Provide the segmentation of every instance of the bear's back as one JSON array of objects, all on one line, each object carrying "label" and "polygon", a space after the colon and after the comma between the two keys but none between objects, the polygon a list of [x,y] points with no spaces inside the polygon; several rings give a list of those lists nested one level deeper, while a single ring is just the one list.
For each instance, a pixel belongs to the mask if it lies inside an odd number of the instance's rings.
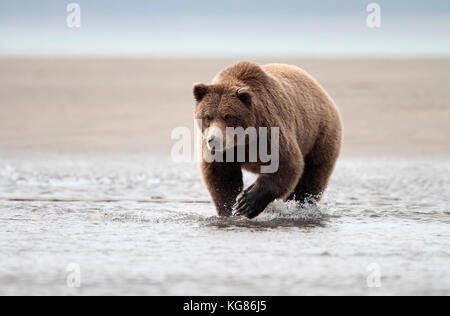
[{"label": "bear's back", "polygon": [[339,111],[331,98],[315,79],[302,69],[296,66],[284,64],[268,64],[261,67],[265,72],[279,88],[278,92],[282,94],[283,104],[275,103],[278,108],[284,108],[281,112],[286,114],[282,121],[289,121],[289,125],[296,134],[297,139],[303,152],[309,152],[309,151],[319,135],[319,129],[322,125],[322,132],[327,132],[340,135],[341,125],[341,121]]},{"label": "bear's back", "polygon": [[303,110],[310,111],[328,111],[331,109],[336,110],[336,107],[331,98],[316,80],[305,71],[298,67],[293,65],[283,64],[267,64],[260,67],[270,77],[288,94],[291,101],[293,100],[294,106],[300,106]]}]

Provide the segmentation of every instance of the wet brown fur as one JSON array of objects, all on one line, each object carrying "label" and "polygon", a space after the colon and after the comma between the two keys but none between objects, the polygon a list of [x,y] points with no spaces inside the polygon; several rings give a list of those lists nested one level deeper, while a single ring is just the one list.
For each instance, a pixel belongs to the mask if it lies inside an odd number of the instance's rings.
[{"label": "wet brown fur", "polygon": [[[251,62],[240,62],[219,73],[214,79],[211,85],[198,84],[194,85],[194,95],[196,99],[195,118],[203,120],[203,128],[207,128],[211,122],[222,122],[221,126],[264,127],[280,127],[280,151],[278,171],[272,174],[261,174],[253,185],[243,191],[241,168],[259,174],[260,162],[253,163],[201,162],[202,175],[219,215],[230,215],[234,204],[238,198],[237,208],[244,203],[247,210],[246,216],[251,217],[257,216],[273,199],[294,199],[302,201],[309,197],[319,200],[327,185],[340,151],[342,132],[340,114],[333,101],[314,79],[298,67],[281,64],[271,64],[260,66]],[[252,103],[248,106],[237,97],[237,92],[240,89],[248,90]],[[227,116],[233,117],[225,122]],[[249,207],[255,210],[248,211]]]}]

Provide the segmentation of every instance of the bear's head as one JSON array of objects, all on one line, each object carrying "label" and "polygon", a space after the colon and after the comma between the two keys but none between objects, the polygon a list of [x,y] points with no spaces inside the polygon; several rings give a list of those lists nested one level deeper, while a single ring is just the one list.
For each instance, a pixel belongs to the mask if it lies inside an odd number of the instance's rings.
[{"label": "bear's head", "polygon": [[237,137],[236,135],[250,127],[256,127],[256,117],[254,113],[255,97],[250,87],[242,85],[218,83],[210,85],[198,83],[193,86],[193,93],[196,101],[195,114],[195,118],[201,130],[206,146],[211,150],[223,151],[244,144],[247,138]]}]

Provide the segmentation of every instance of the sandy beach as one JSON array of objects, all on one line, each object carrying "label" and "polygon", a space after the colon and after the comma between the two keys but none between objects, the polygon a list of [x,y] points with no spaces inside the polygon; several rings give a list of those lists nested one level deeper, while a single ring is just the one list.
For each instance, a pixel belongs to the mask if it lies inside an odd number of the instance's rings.
[{"label": "sandy beach", "polygon": [[[65,153],[110,152],[169,154],[172,142],[170,136],[173,128],[179,126],[193,128],[192,113],[194,104],[191,92],[192,82],[209,82],[215,74],[236,60],[148,60],[118,59],[104,60],[82,59],[75,60],[65,59],[1,59],[0,67],[0,152],[4,154],[16,152],[61,152]],[[356,60],[273,60],[255,60],[260,63],[283,62],[298,65],[316,78],[329,93],[341,109],[344,122],[345,133],[343,155],[449,156],[450,152],[450,88],[450,60],[384,60],[378,59]]]}]

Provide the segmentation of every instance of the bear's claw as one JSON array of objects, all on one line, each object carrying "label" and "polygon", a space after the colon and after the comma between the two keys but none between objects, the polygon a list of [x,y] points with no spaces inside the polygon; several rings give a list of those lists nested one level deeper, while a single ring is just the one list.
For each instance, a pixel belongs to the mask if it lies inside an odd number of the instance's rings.
[{"label": "bear's claw", "polygon": [[264,210],[268,203],[263,202],[265,199],[261,197],[261,193],[251,187],[244,191],[237,197],[236,202],[233,207],[233,216],[245,216],[250,219],[257,216]]}]

